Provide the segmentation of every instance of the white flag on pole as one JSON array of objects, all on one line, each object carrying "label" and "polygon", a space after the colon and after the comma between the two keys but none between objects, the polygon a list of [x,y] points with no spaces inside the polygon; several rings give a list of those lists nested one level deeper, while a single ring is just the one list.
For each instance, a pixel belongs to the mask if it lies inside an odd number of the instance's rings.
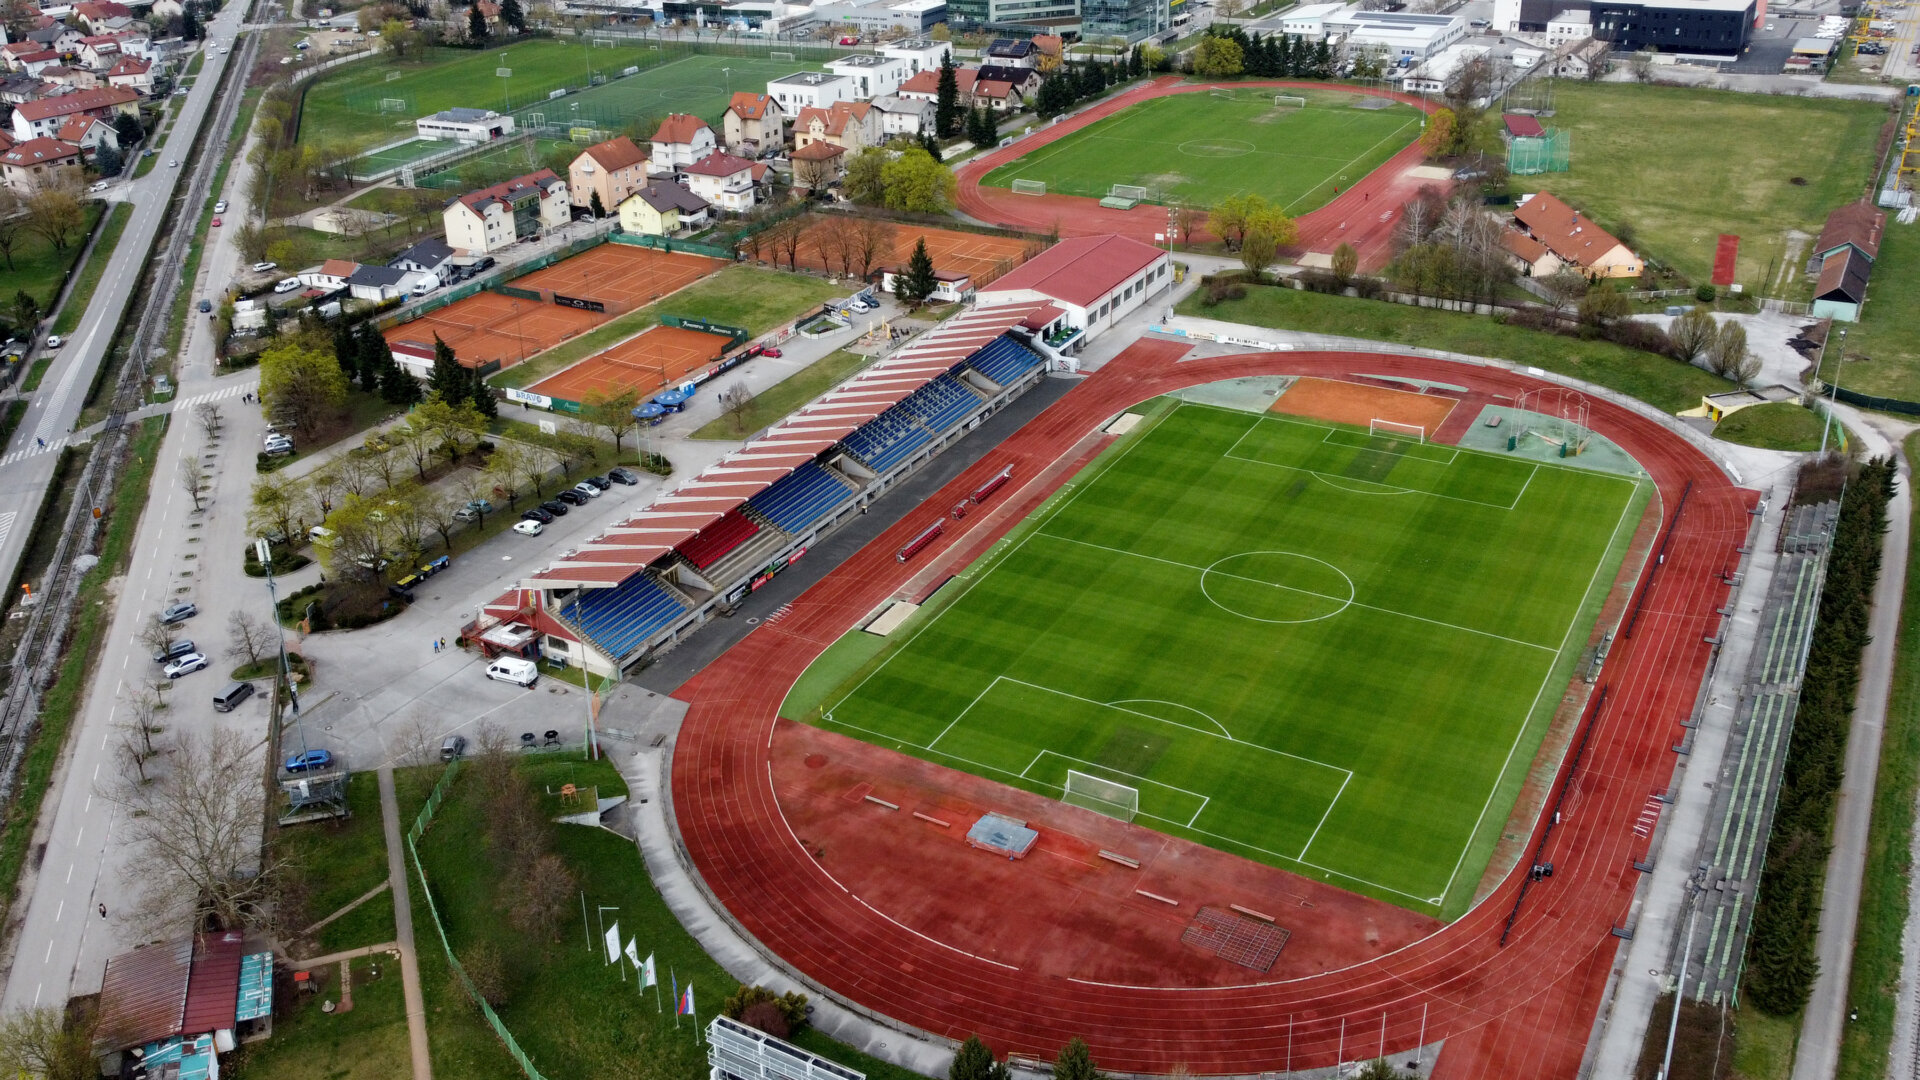
[{"label": "white flag on pole", "polygon": [[606,932],[605,940],[607,957],[606,962],[610,964],[617,963],[621,955],[621,943],[617,920]]},{"label": "white flag on pole", "polygon": [[640,981],[640,989],[649,986],[657,986],[657,979],[654,954],[649,953],[645,960],[636,965]]},{"label": "white flag on pole", "polygon": [[637,948],[637,938],[630,938],[627,942],[624,948],[624,955],[637,971],[640,965],[640,960]]}]

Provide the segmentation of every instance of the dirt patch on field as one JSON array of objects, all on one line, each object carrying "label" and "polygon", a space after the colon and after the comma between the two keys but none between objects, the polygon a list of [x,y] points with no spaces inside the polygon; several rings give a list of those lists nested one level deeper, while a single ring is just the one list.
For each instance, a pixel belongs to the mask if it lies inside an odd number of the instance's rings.
[{"label": "dirt patch on field", "polygon": [[1454,399],[1335,380],[1302,377],[1276,400],[1271,410],[1280,413],[1365,427],[1375,419],[1420,426],[1429,438],[1446,419],[1457,403]]}]

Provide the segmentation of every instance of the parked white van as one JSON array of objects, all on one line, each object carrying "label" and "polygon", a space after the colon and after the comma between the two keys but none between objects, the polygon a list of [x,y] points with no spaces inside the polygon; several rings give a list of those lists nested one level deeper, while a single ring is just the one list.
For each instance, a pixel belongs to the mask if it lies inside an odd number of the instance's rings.
[{"label": "parked white van", "polygon": [[522,658],[509,656],[497,659],[487,668],[486,673],[490,679],[509,682],[524,687],[532,687],[538,680],[538,670],[535,662]]}]

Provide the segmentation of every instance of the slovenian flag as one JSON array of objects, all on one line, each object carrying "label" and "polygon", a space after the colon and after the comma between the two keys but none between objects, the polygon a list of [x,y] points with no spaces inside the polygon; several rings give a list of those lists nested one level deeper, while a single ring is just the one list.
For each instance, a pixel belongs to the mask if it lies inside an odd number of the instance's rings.
[{"label": "slovenian flag", "polygon": [[677,1002],[677,1015],[685,1015],[692,1016],[697,1015],[695,1009],[694,989],[691,982]]}]

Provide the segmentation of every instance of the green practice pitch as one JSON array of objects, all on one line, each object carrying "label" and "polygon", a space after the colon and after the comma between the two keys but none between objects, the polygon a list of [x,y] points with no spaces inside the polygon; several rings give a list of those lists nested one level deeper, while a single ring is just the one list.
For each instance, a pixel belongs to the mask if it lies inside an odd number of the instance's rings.
[{"label": "green practice pitch", "polygon": [[1009,188],[1014,180],[1045,181],[1048,193],[1104,197],[1114,184],[1138,185],[1154,192],[1156,200],[1208,207],[1238,193],[1258,193],[1294,215],[1315,209],[1412,142],[1421,130],[1421,113],[1401,103],[1375,110],[1350,107],[1357,95],[1309,91],[1307,108],[1275,107],[1275,91],[1236,90],[1230,98],[1194,92],[1152,99],[1130,107],[990,172],[983,183]]},{"label": "green practice pitch", "polygon": [[1444,918],[1464,912],[1617,571],[1649,491],[1627,478],[1296,420],[1185,403],[1118,445],[934,599],[878,653],[861,630],[822,659],[837,688],[818,687],[810,715],[799,685],[784,714],[1041,794],[1062,797],[1070,770],[1138,790],[1136,822]]}]

